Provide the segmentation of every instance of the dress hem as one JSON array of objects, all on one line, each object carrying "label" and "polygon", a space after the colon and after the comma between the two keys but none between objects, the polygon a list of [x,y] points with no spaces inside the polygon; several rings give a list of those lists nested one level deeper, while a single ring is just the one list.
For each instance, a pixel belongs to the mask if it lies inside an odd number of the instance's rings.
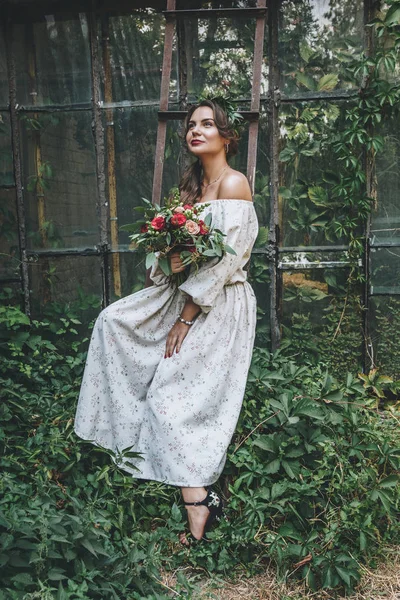
[{"label": "dress hem", "polygon": [[[118,468],[131,475],[135,479],[140,479],[157,482],[176,487],[193,488],[202,487],[206,487],[214,484],[219,478],[219,476],[208,482],[194,483],[171,482],[164,479],[155,477],[147,476],[138,469],[137,473],[134,469],[124,466],[123,462],[118,463],[113,456],[110,456]],[[75,434],[81,439],[86,442],[108,451],[113,452],[112,448],[107,448],[103,445],[98,442],[94,439],[89,439],[75,429],[74,430]]]}]

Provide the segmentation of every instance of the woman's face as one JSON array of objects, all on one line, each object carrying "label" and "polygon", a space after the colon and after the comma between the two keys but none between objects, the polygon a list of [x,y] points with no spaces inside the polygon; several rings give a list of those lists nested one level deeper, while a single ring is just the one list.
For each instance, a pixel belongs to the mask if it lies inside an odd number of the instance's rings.
[{"label": "woman's face", "polygon": [[215,124],[213,110],[209,107],[205,106],[201,106],[194,111],[189,122],[186,137],[187,144],[190,151],[195,155],[200,157],[205,154],[216,154],[224,150],[224,146],[227,140],[221,136]]}]

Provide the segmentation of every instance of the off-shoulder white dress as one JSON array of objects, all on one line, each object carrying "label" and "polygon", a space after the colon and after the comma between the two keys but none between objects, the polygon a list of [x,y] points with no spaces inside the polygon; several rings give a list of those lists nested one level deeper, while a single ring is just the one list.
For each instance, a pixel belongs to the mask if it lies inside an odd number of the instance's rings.
[{"label": "off-shoulder white dress", "polygon": [[[218,262],[212,259],[193,272],[179,288],[169,283],[157,265],[152,268],[151,277],[155,285],[116,301],[99,314],[92,333],[75,420],[75,430],[78,436],[117,453],[132,445],[132,451],[141,453],[141,458],[123,460],[120,466],[136,477],[159,481],[181,487],[199,487],[213,484],[222,472],[226,459],[226,453],[240,413],[253,348],[256,320],[256,301],[244,267],[248,260],[258,232],[258,223],[253,203],[248,200],[213,200],[201,211],[202,219],[211,211],[213,225],[227,234],[225,242],[235,249],[236,255],[227,254]],[[201,307],[201,312],[185,338],[180,353],[164,360],[166,337],[183,308],[187,294]]]}]

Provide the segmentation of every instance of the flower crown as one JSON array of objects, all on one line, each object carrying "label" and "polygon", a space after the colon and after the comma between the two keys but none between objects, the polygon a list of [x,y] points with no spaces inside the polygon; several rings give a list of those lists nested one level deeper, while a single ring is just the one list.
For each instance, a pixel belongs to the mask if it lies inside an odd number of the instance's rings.
[{"label": "flower crown", "polygon": [[242,124],[243,120],[243,116],[238,112],[233,100],[231,97],[222,95],[215,95],[204,93],[199,95],[198,100],[199,103],[205,100],[210,101],[220,106],[227,116],[229,124],[238,136],[238,127]]}]

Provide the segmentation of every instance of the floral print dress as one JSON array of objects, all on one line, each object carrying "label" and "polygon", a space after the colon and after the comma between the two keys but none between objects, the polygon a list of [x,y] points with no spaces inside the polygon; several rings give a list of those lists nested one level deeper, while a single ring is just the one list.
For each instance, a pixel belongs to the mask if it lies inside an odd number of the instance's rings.
[{"label": "floral print dress", "polygon": [[[154,480],[181,487],[201,487],[213,484],[222,472],[226,459],[226,453],[240,413],[253,349],[256,320],[256,301],[244,267],[248,261],[258,232],[257,218],[252,201],[221,199],[204,203],[201,218],[212,212],[212,225],[226,234],[225,242],[235,249],[236,255],[227,254],[219,261],[212,259],[191,272],[185,282],[178,287],[170,282],[155,263],[150,275],[155,285],[116,301],[99,314],[92,333],[75,420],[75,430],[78,436],[115,452],[118,464],[135,477]],[[191,296],[202,311],[190,328],[179,353],[165,359],[164,354],[167,335],[182,311],[187,296]],[[128,448],[140,454],[140,458],[121,457],[121,451]]]}]

